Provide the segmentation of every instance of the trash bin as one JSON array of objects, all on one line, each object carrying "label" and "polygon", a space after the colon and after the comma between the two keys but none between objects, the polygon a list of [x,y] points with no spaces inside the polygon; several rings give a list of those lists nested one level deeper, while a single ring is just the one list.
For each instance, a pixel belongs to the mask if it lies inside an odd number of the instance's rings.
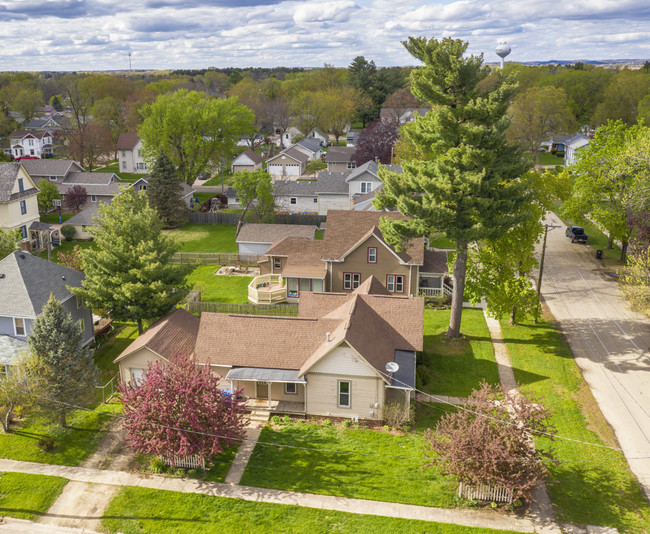
[{"label": "trash bin", "polygon": [[599,260],[603,258],[603,250],[596,250],[596,259],[600,259]]}]

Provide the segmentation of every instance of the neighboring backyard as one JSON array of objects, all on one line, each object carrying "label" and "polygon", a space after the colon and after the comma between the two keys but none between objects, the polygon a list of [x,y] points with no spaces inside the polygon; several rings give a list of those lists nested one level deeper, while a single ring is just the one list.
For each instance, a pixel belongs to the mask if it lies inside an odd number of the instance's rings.
[{"label": "neighboring backyard", "polygon": [[348,534],[364,534],[370,532],[380,532],[384,534],[421,533],[452,534],[506,534],[506,532],[484,528],[474,528],[455,525],[348,513],[295,506],[245,501],[234,499],[125,486],[111,502],[103,517],[102,524],[109,532],[121,532],[127,534],[191,534],[198,532],[205,534],[237,533],[268,534],[279,532],[290,534],[340,532]]},{"label": "neighboring backyard", "polygon": [[424,318],[424,352],[418,355],[417,377],[417,387],[427,393],[460,397],[469,396],[473,389],[478,388],[482,380],[495,384],[499,383],[498,369],[494,355],[494,351],[482,309],[474,308],[464,308],[461,325],[462,338],[458,339],[448,339],[446,333],[449,323],[450,311],[425,309]]},{"label": "neighboring backyard", "polygon": [[[616,527],[621,532],[640,534],[650,532],[650,510],[637,481],[629,469],[622,453],[611,449],[588,445],[583,442],[618,447],[615,436],[607,423],[580,372],[569,349],[560,335],[549,322],[541,321],[537,324],[527,323],[511,327],[504,320],[501,324],[516,379],[522,391],[542,398],[542,402],[554,411],[552,421],[559,435],[576,441],[554,439],[554,446],[559,463],[549,465],[550,477],[547,486],[559,520],[565,522]],[[547,448],[550,440],[539,436],[535,440],[537,447]]]},{"label": "neighboring backyard", "polygon": [[232,225],[204,225],[187,223],[178,229],[165,231],[166,235],[171,237],[178,242],[182,243],[181,252],[237,252],[237,245],[235,239],[235,235],[236,227]]},{"label": "neighboring backyard", "polygon": [[248,285],[253,279],[253,277],[241,276],[215,275],[219,269],[220,265],[199,265],[186,277],[189,288],[201,290],[201,301],[235,303],[248,303]]}]

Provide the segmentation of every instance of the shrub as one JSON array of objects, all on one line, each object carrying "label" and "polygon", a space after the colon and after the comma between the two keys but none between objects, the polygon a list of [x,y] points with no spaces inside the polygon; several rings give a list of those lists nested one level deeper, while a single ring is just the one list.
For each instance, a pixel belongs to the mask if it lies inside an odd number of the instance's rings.
[{"label": "shrub", "polygon": [[159,456],[155,456],[150,459],[149,468],[152,473],[159,474],[164,472],[166,465],[163,459]]},{"label": "shrub", "polygon": [[60,230],[61,233],[67,241],[71,241],[76,233],[76,232],[75,228],[71,225],[63,225]]},{"label": "shrub", "polygon": [[326,419],[322,421],[322,425],[325,426],[331,426],[332,422],[330,421],[332,420]]},{"label": "shrub", "polygon": [[346,428],[350,427],[351,423],[351,421],[349,420],[345,420],[342,422],[342,426],[345,428]]},{"label": "shrub", "polygon": [[283,424],[287,425],[291,423],[291,419],[289,415],[285,415],[282,419]]},{"label": "shrub", "polygon": [[394,428],[398,428],[404,426],[412,419],[413,411],[413,407],[406,408],[404,404],[396,402],[387,402],[384,408],[384,419],[388,426]]},{"label": "shrub", "polygon": [[275,415],[271,417],[271,423],[273,423],[275,425],[279,425],[281,422],[281,420],[279,416],[277,415]]}]

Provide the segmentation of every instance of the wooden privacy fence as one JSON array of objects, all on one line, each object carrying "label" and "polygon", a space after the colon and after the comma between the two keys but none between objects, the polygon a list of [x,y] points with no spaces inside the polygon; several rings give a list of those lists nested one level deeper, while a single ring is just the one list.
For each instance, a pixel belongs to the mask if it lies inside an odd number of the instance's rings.
[{"label": "wooden privacy fence", "polygon": [[[198,212],[191,212],[189,219],[192,224],[224,224],[237,225],[241,214],[235,213],[207,212],[204,213]],[[277,213],[274,217],[274,224],[290,224],[318,226],[326,221],[326,215],[305,214]]]},{"label": "wooden privacy fence", "polygon": [[513,493],[511,489],[499,486],[491,486],[483,484],[479,484],[478,486],[470,486],[460,482],[458,494],[461,498],[497,502],[503,502],[512,503],[513,499]]},{"label": "wooden privacy fence", "polygon": [[257,267],[260,260],[264,258],[262,256],[247,254],[229,253],[213,252],[176,252],[169,263],[174,264],[191,264],[214,265],[236,265]]},{"label": "wooden privacy fence", "polygon": [[198,456],[175,456],[167,458],[164,456],[163,461],[168,465],[176,468],[199,469],[205,469],[205,463],[204,459]]},{"label": "wooden privacy fence", "polygon": [[249,315],[289,316],[294,317],[298,315],[298,304],[292,304],[257,305],[251,303],[243,304],[239,304],[216,302],[194,301],[187,302],[187,310],[192,313],[200,313],[204,312]]}]

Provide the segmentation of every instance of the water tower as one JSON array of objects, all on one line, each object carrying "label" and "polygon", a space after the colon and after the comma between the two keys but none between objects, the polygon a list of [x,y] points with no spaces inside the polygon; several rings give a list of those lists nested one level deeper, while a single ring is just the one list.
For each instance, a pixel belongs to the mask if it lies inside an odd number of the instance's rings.
[{"label": "water tower", "polygon": [[501,41],[496,48],[495,52],[501,59],[501,69],[505,68],[504,67],[504,63],[505,57],[511,53],[511,47],[505,41]]}]

